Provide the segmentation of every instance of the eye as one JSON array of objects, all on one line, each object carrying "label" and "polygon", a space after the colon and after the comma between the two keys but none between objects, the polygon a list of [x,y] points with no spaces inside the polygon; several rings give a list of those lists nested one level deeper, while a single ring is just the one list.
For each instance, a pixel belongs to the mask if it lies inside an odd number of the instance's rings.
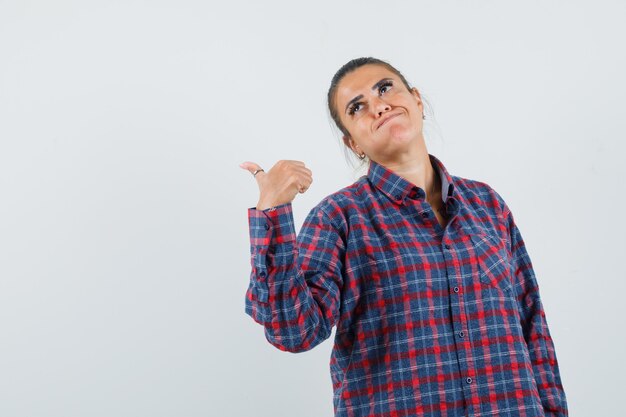
[{"label": "eye", "polygon": [[390,81],[386,81],[386,82],[382,84],[379,88],[379,93],[381,93],[381,94],[388,91],[392,86],[394,84]]},{"label": "eye", "polygon": [[349,115],[354,115],[355,112],[358,111],[357,108],[358,106],[360,109],[361,104],[360,102],[356,102],[358,103],[354,103],[351,107],[350,105],[349,112],[348,110]]}]

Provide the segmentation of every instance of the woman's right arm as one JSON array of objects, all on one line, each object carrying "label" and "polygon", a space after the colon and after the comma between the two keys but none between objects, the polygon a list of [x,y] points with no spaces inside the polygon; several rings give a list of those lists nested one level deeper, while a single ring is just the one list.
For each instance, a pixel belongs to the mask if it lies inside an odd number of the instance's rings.
[{"label": "woman's right arm", "polygon": [[265,328],[266,339],[277,348],[285,351],[300,352],[312,349],[330,336],[332,327],[336,324],[339,316],[342,283],[342,255],[344,251],[344,243],[338,231],[324,212],[318,206],[309,213],[297,237],[295,233],[291,203],[286,203],[273,209],[259,210],[252,208],[248,210],[251,248],[251,266],[250,285],[246,293],[245,312]]},{"label": "woman's right arm", "polygon": [[[260,198],[256,208],[248,208],[248,214],[250,235],[251,265],[250,285],[246,293],[245,310],[255,321],[264,326],[266,338],[271,344],[284,351],[299,352],[311,349],[330,336],[332,327],[338,322],[342,285],[342,259],[345,252],[343,234],[319,205],[310,211],[297,237],[295,230],[291,202],[299,192],[304,192],[312,182],[311,172],[299,161],[280,161],[266,173],[262,171],[255,176],[260,189]],[[260,168],[256,163],[248,162],[240,166],[252,173],[257,172]]]}]

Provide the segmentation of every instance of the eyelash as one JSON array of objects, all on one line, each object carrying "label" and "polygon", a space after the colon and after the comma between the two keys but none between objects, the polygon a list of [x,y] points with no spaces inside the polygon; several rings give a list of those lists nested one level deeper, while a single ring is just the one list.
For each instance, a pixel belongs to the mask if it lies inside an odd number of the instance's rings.
[{"label": "eyelash", "polygon": [[[392,81],[387,81],[380,85],[379,89],[379,93],[385,87],[392,87],[393,85]],[[349,109],[349,115],[354,115],[354,114],[356,111],[356,106],[361,104],[361,102],[356,102],[358,103],[354,103]]]}]

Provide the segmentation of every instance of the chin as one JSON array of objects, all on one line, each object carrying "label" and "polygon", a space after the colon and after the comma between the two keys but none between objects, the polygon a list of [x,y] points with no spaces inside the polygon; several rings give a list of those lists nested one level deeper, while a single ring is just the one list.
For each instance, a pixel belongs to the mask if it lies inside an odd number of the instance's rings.
[{"label": "chin", "polygon": [[414,139],[416,135],[412,132],[408,131],[403,127],[399,126],[396,128],[395,126],[391,126],[388,133],[388,139],[399,142],[410,142]]}]

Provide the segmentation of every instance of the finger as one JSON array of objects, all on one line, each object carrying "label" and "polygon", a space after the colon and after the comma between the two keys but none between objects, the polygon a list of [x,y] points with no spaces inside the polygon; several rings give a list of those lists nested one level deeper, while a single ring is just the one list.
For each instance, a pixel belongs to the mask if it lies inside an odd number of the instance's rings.
[{"label": "finger", "polygon": [[252,173],[253,172],[256,170],[261,168],[259,165],[254,162],[248,161],[246,161],[238,165],[242,168],[247,170]]},{"label": "finger", "polygon": [[301,185],[297,187],[299,188],[298,189],[299,193],[303,193],[307,191],[309,188],[309,186],[307,185]]},{"label": "finger", "polygon": [[[254,175],[254,173],[261,169],[262,169],[261,166],[253,162],[248,161],[241,163],[239,166],[243,169],[245,169]],[[265,171],[259,171],[259,173],[263,173]]]},{"label": "finger", "polygon": [[307,187],[308,188],[312,182],[312,177],[309,175],[305,173],[299,173],[301,172],[297,173],[291,177],[290,182],[298,188],[298,190],[303,186]]},{"label": "finger", "polygon": [[303,167],[305,166],[304,162],[296,160],[287,160],[287,162],[289,162],[295,165],[301,166]]},{"label": "finger", "polygon": [[305,177],[300,177],[299,181],[296,183],[299,192],[302,193],[309,189],[309,188],[312,183],[312,178],[309,176],[303,176]]},{"label": "finger", "polygon": [[293,170],[299,174],[302,175],[310,177],[312,176],[312,171],[309,169],[305,167],[297,166],[299,167],[294,167]]},{"label": "finger", "polygon": [[309,175],[312,175],[312,171],[308,168],[307,168],[303,165],[297,165],[299,166],[295,166],[291,169],[298,171],[299,172],[305,173]]},{"label": "finger", "polygon": [[312,178],[308,173],[300,172],[293,172],[291,176],[291,181],[296,183],[299,184],[304,184],[308,181],[312,180]]}]

